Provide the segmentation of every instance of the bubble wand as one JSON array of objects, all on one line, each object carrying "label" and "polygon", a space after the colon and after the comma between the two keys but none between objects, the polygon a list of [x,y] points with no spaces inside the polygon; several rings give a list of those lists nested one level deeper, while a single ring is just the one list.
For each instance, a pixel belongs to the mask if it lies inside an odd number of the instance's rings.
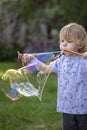
[{"label": "bubble wand", "polygon": [[[49,73],[48,75],[43,74],[43,73],[40,73],[41,76],[42,74],[44,75],[42,77],[44,78],[39,77],[37,77],[37,80],[39,85],[38,87],[40,88],[36,89],[33,85],[34,84],[31,84],[26,73],[22,75],[22,74],[17,71],[19,70],[15,70],[9,69],[5,74],[4,76],[3,74],[3,78],[9,78],[10,82],[11,89],[10,93],[6,93],[5,91],[6,97],[7,95],[10,99],[15,101],[16,100],[20,99],[20,97],[25,96],[29,97],[32,96],[37,96],[40,100],[41,102],[43,90],[47,80],[49,76]],[[33,55],[39,60],[42,62],[46,63],[50,61],[51,61],[52,58],[54,58],[54,60],[61,56],[63,54],[61,53],[59,52],[61,51],[55,51],[53,52],[34,53],[30,53]],[[37,69],[35,65],[36,64],[34,60],[30,62],[29,62],[27,66],[29,70],[30,73],[35,73],[33,72],[37,71]],[[21,78],[21,77],[25,77],[25,80],[27,81],[21,81],[21,83],[12,83],[12,79],[11,81],[12,78],[17,80]],[[83,54],[69,50],[65,48],[64,49],[63,51],[71,53],[76,55],[83,56]],[[21,54],[18,50],[17,54],[18,52],[18,58],[21,59],[24,54]],[[56,57],[55,54],[59,54],[60,53],[60,55]],[[25,65],[22,62],[23,66]]]},{"label": "bubble wand", "polygon": [[68,49],[64,48],[63,51],[68,52],[73,54],[78,55],[83,57],[83,54],[76,52],[72,51]]},{"label": "bubble wand", "polygon": [[[17,70],[13,69],[9,69],[3,74],[2,79],[5,80],[9,79],[10,83],[10,86],[7,86],[6,89],[5,87],[5,92],[3,87],[3,91],[7,97],[14,101],[19,99],[23,96],[29,97],[32,96],[37,96],[41,102],[43,90],[47,80],[49,76],[49,75],[50,74],[46,75],[42,73],[39,74],[37,78],[38,85],[38,89],[36,89],[34,85],[30,83],[29,78],[29,76],[25,73],[21,73],[20,69]],[[43,53],[32,53],[36,58],[42,62],[49,63],[54,56],[55,56],[54,53],[57,54],[57,52],[47,52]],[[37,71],[37,69],[35,65],[36,64],[35,61],[31,61],[27,66],[29,70],[29,75],[31,72],[31,74]],[[18,52],[18,58],[23,58],[21,57],[25,54],[21,54],[18,50],[17,54]],[[22,62],[23,66],[25,65]],[[8,89],[8,88],[9,87],[9,89]]]}]

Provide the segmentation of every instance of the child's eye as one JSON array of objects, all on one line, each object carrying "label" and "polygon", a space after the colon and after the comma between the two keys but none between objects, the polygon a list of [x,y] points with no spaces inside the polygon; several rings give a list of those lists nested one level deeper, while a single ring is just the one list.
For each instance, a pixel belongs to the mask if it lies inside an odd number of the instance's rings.
[{"label": "child's eye", "polygon": [[74,41],[69,40],[66,42],[72,43]]}]

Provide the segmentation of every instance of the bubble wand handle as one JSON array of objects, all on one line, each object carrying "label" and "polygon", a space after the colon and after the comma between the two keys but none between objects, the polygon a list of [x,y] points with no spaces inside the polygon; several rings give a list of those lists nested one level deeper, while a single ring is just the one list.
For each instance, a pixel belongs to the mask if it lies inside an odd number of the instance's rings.
[{"label": "bubble wand handle", "polygon": [[66,49],[63,49],[63,51],[68,52],[73,54],[78,55],[83,57],[83,54],[76,52]]}]

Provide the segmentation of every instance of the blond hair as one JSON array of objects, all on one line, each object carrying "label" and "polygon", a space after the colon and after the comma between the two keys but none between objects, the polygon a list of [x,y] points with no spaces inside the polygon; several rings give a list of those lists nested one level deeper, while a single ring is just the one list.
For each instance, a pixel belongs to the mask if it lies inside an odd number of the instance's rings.
[{"label": "blond hair", "polygon": [[60,40],[72,41],[78,45],[82,45],[82,47],[79,51],[80,53],[81,51],[81,53],[85,51],[85,49],[87,46],[87,34],[83,26],[80,25],[76,23],[71,23],[63,27],[60,31],[60,32],[59,36]]}]

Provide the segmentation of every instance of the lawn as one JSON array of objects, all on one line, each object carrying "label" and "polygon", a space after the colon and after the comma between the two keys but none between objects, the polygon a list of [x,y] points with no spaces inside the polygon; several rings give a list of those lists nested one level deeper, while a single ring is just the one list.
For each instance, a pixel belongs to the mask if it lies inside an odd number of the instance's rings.
[{"label": "lawn", "polygon": [[[61,130],[61,114],[56,112],[56,103],[57,83],[57,79],[56,75],[52,74],[51,74],[48,79],[45,87],[43,93],[42,101],[40,102],[38,98],[36,97],[23,97],[20,99],[16,101],[13,101],[6,97],[2,90],[0,90],[0,130]],[[15,69],[16,66],[15,63],[11,63],[3,62],[5,63],[0,63],[0,77],[1,77],[4,72],[8,69],[13,68]],[[5,87],[8,85],[6,81],[4,81],[0,78],[0,88]],[[34,75],[36,78],[36,74],[35,76],[34,74],[32,80],[34,80]]]}]

